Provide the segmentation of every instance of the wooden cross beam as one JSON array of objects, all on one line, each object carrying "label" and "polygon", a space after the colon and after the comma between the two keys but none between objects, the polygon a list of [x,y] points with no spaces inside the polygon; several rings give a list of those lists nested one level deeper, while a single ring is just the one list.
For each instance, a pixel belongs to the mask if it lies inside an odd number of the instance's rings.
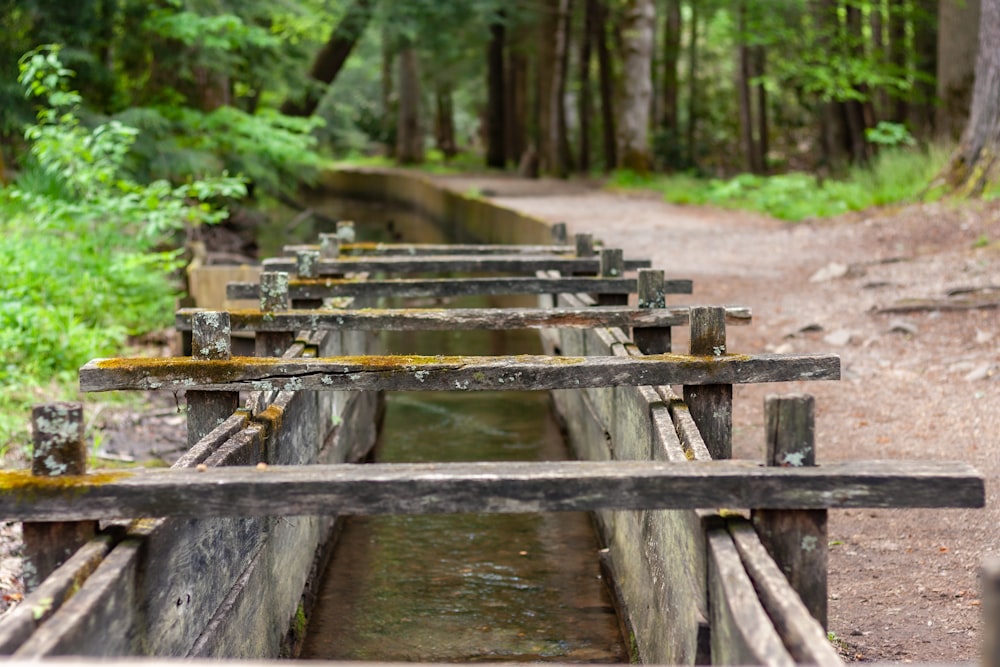
[{"label": "wooden cross beam", "polygon": [[560,461],[556,462],[507,462],[315,465],[275,467],[218,467],[200,471],[188,469],[119,471],[50,480],[14,472],[0,472],[0,520],[51,521],[152,517],[277,516],[340,514],[523,513],[527,512],[650,509],[742,508],[805,509],[895,507],[983,507],[985,502],[984,478],[963,462],[850,461],[805,468],[761,467],[751,462],[721,461],[672,463],[645,461]]},{"label": "wooden cross beam", "polygon": [[[686,307],[651,309],[637,309],[619,306],[606,306],[575,309],[571,308],[545,309],[534,308],[402,309],[382,309],[292,310],[277,312],[263,312],[259,310],[229,310],[232,331],[367,330],[371,331],[396,330],[430,331],[437,330],[501,330],[561,328],[630,327],[664,327],[686,325],[689,321],[690,309]],[[749,324],[751,319],[750,309],[743,307],[727,308],[727,324]],[[175,322],[178,330],[189,331],[192,327],[192,318],[202,309],[181,309],[176,314]]]},{"label": "wooden cross beam", "polygon": [[[340,255],[357,256],[427,256],[460,255],[570,255],[575,253],[575,245],[482,244],[434,244],[406,243],[354,242],[339,244]],[[321,244],[297,244],[283,246],[282,254],[294,256],[299,251],[308,250],[321,251]]]},{"label": "wooden cross beam", "polygon": [[591,387],[726,384],[840,379],[840,358],[835,355],[740,355],[700,356],[664,354],[641,357],[553,357],[538,355],[494,356],[377,356],[281,359],[253,357],[234,357],[228,360],[203,360],[187,357],[92,360],[79,370],[81,391],[188,389],[211,391],[350,390],[541,390]]},{"label": "wooden cross beam", "polygon": [[[352,272],[377,272],[400,273],[431,272],[526,273],[531,274],[543,270],[555,270],[569,274],[597,274],[599,270],[599,257],[569,257],[502,255],[454,255],[435,257],[342,257],[336,260],[323,259],[317,265],[317,275],[336,275]],[[296,273],[296,261],[288,258],[272,258],[263,260],[264,271],[281,271]],[[625,260],[625,271],[651,267],[651,261],[647,259],[635,260]]]},{"label": "wooden cross beam", "polygon": [[[289,291],[291,299],[317,299],[339,297],[441,297],[487,295],[538,294],[569,293],[620,294],[637,293],[636,278],[561,277],[557,278],[518,277],[470,277],[458,279],[433,279],[363,280],[330,278],[289,280]],[[256,299],[260,297],[260,284],[248,282],[235,282],[227,284],[227,299]],[[692,280],[672,279],[664,281],[664,293],[669,294],[691,294],[693,290]]]}]

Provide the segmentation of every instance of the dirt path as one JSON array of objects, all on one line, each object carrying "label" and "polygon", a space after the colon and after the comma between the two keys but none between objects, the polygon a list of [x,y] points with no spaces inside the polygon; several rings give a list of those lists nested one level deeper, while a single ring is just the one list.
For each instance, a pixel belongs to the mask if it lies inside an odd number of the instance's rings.
[{"label": "dirt path", "polygon": [[[845,658],[855,660],[954,662],[978,660],[981,628],[977,569],[984,558],[1000,556],[1000,340],[1000,311],[995,307],[948,311],[948,290],[980,288],[962,295],[993,304],[1000,300],[1000,204],[926,205],[794,226],[751,214],[668,205],[655,196],[620,195],[570,183],[444,176],[438,181],[462,193],[477,189],[496,203],[552,221],[567,221],[570,233],[589,232],[630,256],[649,257],[670,276],[694,279],[694,297],[673,299],[673,303],[735,304],[753,307],[754,325],[730,329],[731,352],[836,352],[842,356],[843,381],[736,388],[733,444],[738,458],[763,458],[762,401],[767,393],[803,391],[817,396],[817,459],[960,459],[976,466],[987,478],[986,510],[893,510],[832,512],[830,520],[830,627]],[[904,299],[934,299],[944,305],[908,313],[881,314],[875,311]]]}]

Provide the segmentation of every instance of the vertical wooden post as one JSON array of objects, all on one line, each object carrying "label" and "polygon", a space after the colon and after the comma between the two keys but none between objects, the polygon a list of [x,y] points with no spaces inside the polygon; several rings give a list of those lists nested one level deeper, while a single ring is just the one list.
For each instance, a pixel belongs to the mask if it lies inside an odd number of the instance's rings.
[{"label": "vertical wooden post", "polygon": [[[665,308],[665,280],[663,271],[655,269],[638,269],[637,281],[638,307],[644,309]],[[662,354],[671,352],[671,327],[638,327],[633,329],[632,338],[643,354]]]},{"label": "vertical wooden post", "polygon": [[[84,439],[83,407],[81,403],[59,402],[32,406],[33,443],[32,475],[42,477],[86,474],[86,451]],[[26,591],[32,591],[86,542],[96,534],[97,523],[93,521],[65,522],[23,523],[23,534],[25,558],[23,568]]]},{"label": "vertical wooden post", "polygon": [[551,230],[553,243],[557,245],[564,245],[568,243],[567,226],[565,222],[557,222],[552,225]]},{"label": "vertical wooden post", "polygon": [[587,257],[591,257],[595,254],[593,238],[592,234],[586,233],[576,233],[575,238],[576,256],[582,258]]},{"label": "vertical wooden post", "polygon": [[355,225],[354,221],[338,221],[336,234],[342,243],[354,243],[356,239]]},{"label": "vertical wooden post", "polygon": [[[187,412],[188,443],[191,447],[236,411],[238,407],[239,392],[198,391],[192,390],[187,392]],[[229,313],[221,311],[203,311],[194,314],[192,321],[193,359],[207,361],[231,359],[231,329]]]},{"label": "vertical wooden post", "polygon": [[337,234],[325,233],[320,233],[320,256],[325,259],[338,259],[340,252],[340,239]]},{"label": "vertical wooden post", "polygon": [[[700,386],[684,386],[683,397],[713,459],[727,459],[732,457],[732,385],[704,385]],[[697,306],[690,309],[690,355],[720,357],[726,354],[726,325],[724,308]]]},{"label": "vertical wooden post", "polygon": [[[283,312],[288,310],[290,305],[289,294],[289,275],[285,272],[263,272],[260,277],[260,311],[265,312]],[[255,332],[255,356],[262,357],[280,357],[283,353],[294,341],[294,332]]]},{"label": "vertical wooden post", "polygon": [[[622,249],[604,248],[600,250],[599,259],[599,276],[606,278],[620,278],[624,276],[625,270],[624,258]],[[628,305],[628,294],[600,294],[598,297],[598,305]]]},{"label": "vertical wooden post", "polygon": [[984,563],[981,569],[982,591],[983,631],[984,644],[981,663],[983,667],[1000,667],[1000,558],[994,558]]},{"label": "vertical wooden post", "polygon": [[[320,259],[320,252],[311,250],[303,250],[296,253],[296,272],[299,279],[313,279],[319,277],[318,267]],[[295,299],[292,306],[297,309],[313,309],[322,307],[323,304],[322,299]]]},{"label": "vertical wooden post", "polygon": [[[810,612],[823,627],[827,628],[827,572],[828,557],[827,514],[826,510],[796,510],[792,511],[756,510],[752,512],[753,524],[764,545]],[[794,394],[786,396],[768,396],[765,401],[766,437],[766,465],[771,466],[799,467],[815,465],[815,434],[814,399],[811,395]]]}]

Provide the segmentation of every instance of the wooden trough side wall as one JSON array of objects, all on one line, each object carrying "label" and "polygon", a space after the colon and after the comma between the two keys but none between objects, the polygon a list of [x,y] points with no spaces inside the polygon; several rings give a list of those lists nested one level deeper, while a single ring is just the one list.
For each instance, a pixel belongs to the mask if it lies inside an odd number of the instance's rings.
[{"label": "wooden trough side wall", "polygon": [[390,171],[359,171],[345,170],[325,171],[317,188],[319,196],[331,194],[350,198],[383,203],[388,202],[417,211],[432,221],[451,243],[551,244],[551,230],[546,222],[484,200],[441,188],[425,177],[420,175]]}]

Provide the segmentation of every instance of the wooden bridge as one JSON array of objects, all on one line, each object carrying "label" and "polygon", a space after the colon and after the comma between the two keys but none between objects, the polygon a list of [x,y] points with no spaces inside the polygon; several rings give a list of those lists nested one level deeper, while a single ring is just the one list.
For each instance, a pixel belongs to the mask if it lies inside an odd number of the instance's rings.
[{"label": "wooden bridge", "polygon": [[[347,226],[313,246],[288,247],[288,256],[265,261],[260,283],[229,285],[231,298],[260,298],[260,309],[227,312],[187,309],[177,312],[177,328],[187,332],[188,357],[93,360],[80,370],[81,390],[185,390],[190,450],[170,469],[84,473],[81,408],[71,404],[40,405],[33,414],[36,446],[32,473],[3,472],[0,518],[24,521],[32,591],[0,625],[0,654],[26,660],[67,655],[262,658],[293,654],[311,604],[310,584],[329,555],[339,515],[392,513],[594,511],[604,547],[601,553],[638,661],[657,664],[840,664],[826,634],[827,509],[860,507],[982,507],[984,480],[967,465],[956,462],[856,461],[816,465],[812,398],[802,395],[769,397],[766,406],[766,465],[731,459],[733,384],[839,379],[839,359],[832,355],[741,355],[727,349],[726,327],[750,323],[747,308],[667,306],[668,295],[692,293],[690,280],[667,280],[662,272],[580,235],[571,246],[559,226],[553,244],[534,246],[358,244]],[[549,389],[578,461],[536,463],[358,464],[372,448],[384,390],[451,391]],[[375,355],[372,330],[540,329],[546,355],[461,358]],[[538,295],[538,309],[374,309],[382,296],[435,296],[509,293]],[[256,357],[231,356],[231,331],[254,332]],[[405,273],[505,273],[503,277],[412,278]],[[671,330],[690,328],[690,349],[673,351]]]}]

